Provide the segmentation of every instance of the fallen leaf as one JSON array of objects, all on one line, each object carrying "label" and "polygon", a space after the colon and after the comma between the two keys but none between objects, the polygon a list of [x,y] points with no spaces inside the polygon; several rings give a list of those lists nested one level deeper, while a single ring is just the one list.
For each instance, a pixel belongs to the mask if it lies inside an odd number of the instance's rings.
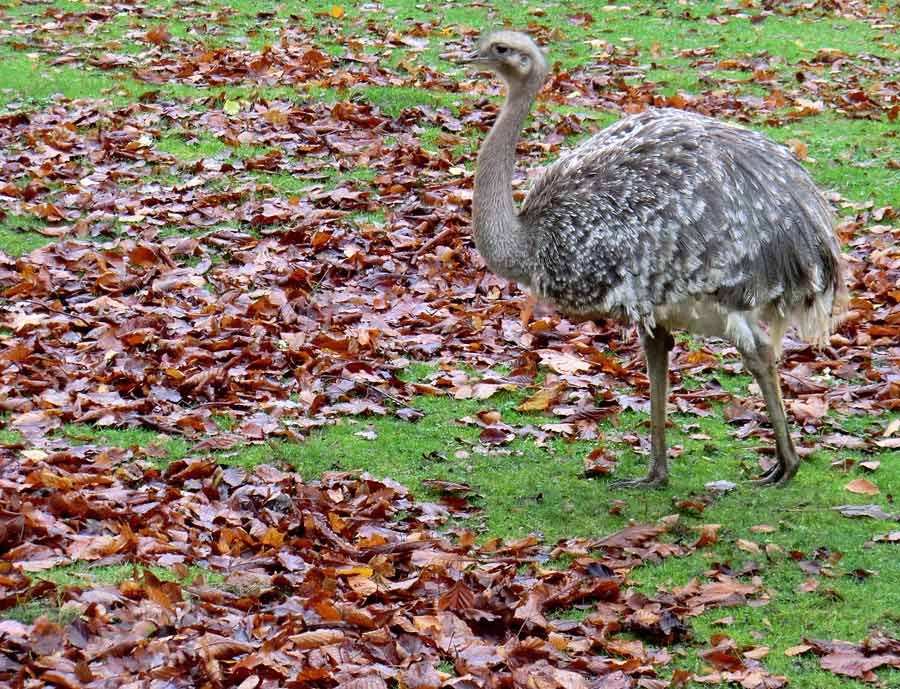
[{"label": "fallen leaf", "polygon": [[557,373],[564,374],[572,374],[590,370],[591,365],[579,358],[569,354],[549,349],[541,349],[536,351],[540,358],[541,362]]},{"label": "fallen leaf", "polygon": [[776,527],[768,524],[760,524],[749,527],[749,531],[753,533],[773,533],[777,531]]},{"label": "fallen leaf", "polygon": [[545,411],[558,399],[560,392],[560,388],[556,387],[552,388],[543,388],[537,393],[520,404],[515,408],[519,411]]},{"label": "fallen leaf", "polygon": [[798,645],[792,646],[785,649],[784,654],[787,656],[791,657],[803,654],[811,650],[812,646],[804,644],[800,644]]},{"label": "fallen leaf", "polygon": [[878,495],[880,492],[876,485],[866,479],[855,479],[844,486],[845,490],[854,493],[868,495]]},{"label": "fallen leaf", "polygon": [[842,505],[833,507],[832,509],[839,512],[844,516],[849,517],[866,517],[874,519],[880,519],[889,520],[896,519],[897,515],[888,514],[879,506],[875,504],[869,504],[865,505]]},{"label": "fallen leaf", "polygon": [[692,548],[700,548],[717,542],[718,538],[718,532],[721,528],[722,525],[717,523],[710,524],[705,524],[700,526],[700,538],[693,544]]}]

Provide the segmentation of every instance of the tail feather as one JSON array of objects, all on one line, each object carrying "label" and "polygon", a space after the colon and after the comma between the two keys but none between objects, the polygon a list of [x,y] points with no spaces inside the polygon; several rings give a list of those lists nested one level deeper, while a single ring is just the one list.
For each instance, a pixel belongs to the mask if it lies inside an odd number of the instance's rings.
[{"label": "tail feather", "polygon": [[819,346],[827,344],[831,335],[845,319],[849,303],[849,295],[844,277],[844,268],[842,259],[829,251],[828,247],[822,246],[823,262],[827,280],[823,290],[818,292],[804,304],[796,306],[790,318],[804,340]]}]

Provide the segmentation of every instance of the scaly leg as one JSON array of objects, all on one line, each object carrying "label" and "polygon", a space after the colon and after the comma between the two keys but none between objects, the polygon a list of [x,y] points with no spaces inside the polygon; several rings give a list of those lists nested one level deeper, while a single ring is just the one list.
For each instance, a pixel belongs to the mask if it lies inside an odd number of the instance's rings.
[{"label": "scaly leg", "polygon": [[800,462],[790,435],[782,398],[775,354],[771,345],[761,338],[757,338],[755,349],[741,352],[747,367],[753,375],[763,395],[770,420],[774,428],[775,434],[778,464],[753,482],[759,486],[774,485],[785,486],[797,472]]},{"label": "scaly leg", "polygon": [[668,364],[669,352],[674,344],[671,334],[663,327],[657,326],[651,334],[642,334],[642,343],[647,361],[651,398],[651,444],[652,464],[648,474],[645,478],[617,481],[610,484],[610,489],[641,487],[653,488],[665,485],[668,479],[667,450],[665,438],[666,422],[666,409],[668,394]]}]

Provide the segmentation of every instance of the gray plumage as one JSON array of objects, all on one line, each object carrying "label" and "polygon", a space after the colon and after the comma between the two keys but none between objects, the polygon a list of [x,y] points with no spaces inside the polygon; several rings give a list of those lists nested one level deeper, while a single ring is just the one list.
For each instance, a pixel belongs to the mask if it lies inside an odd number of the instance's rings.
[{"label": "gray plumage", "polygon": [[529,284],[536,293],[570,314],[596,315],[607,314],[637,322],[649,330],[659,321],[678,327],[691,327],[685,320],[695,301],[704,312],[716,307],[726,316],[734,314],[723,335],[751,341],[744,317],[759,316],[767,322],[784,318],[796,318],[809,336],[818,339],[828,334],[831,302],[839,288],[838,249],[828,205],[803,168],[786,148],[759,134],[698,115],[676,110],[653,110],[624,119],[590,139],[551,166],[537,179],[522,208],[520,220],[529,230],[534,245]]},{"label": "gray plumage", "polygon": [[650,371],[654,461],[650,476],[623,485],[658,485],[666,481],[664,424],[670,330],[682,327],[698,334],[724,337],[735,343],[763,391],[776,433],[779,463],[761,482],[785,484],[796,471],[798,460],[786,426],[775,366],[785,328],[794,323],[806,338],[820,343],[830,335],[834,308],[845,294],[830,208],[802,166],[785,147],[760,134],[704,116],[676,110],[652,110],[623,119],[564,154],[538,176],[518,214],[510,197],[516,139],[548,71],[542,53],[526,35],[503,31],[484,37],[468,60],[486,65],[507,81],[508,99],[479,153],[473,202],[473,235],[490,269],[528,287],[534,294],[569,315],[585,318],[612,316],[638,324]]}]

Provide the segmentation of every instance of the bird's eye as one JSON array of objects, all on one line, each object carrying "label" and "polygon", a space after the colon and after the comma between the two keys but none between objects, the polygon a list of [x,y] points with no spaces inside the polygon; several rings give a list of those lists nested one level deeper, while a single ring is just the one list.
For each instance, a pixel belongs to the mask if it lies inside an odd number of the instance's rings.
[{"label": "bird's eye", "polygon": [[506,45],[498,44],[494,46],[494,48],[495,52],[502,55],[503,54],[507,53],[509,49]]}]

